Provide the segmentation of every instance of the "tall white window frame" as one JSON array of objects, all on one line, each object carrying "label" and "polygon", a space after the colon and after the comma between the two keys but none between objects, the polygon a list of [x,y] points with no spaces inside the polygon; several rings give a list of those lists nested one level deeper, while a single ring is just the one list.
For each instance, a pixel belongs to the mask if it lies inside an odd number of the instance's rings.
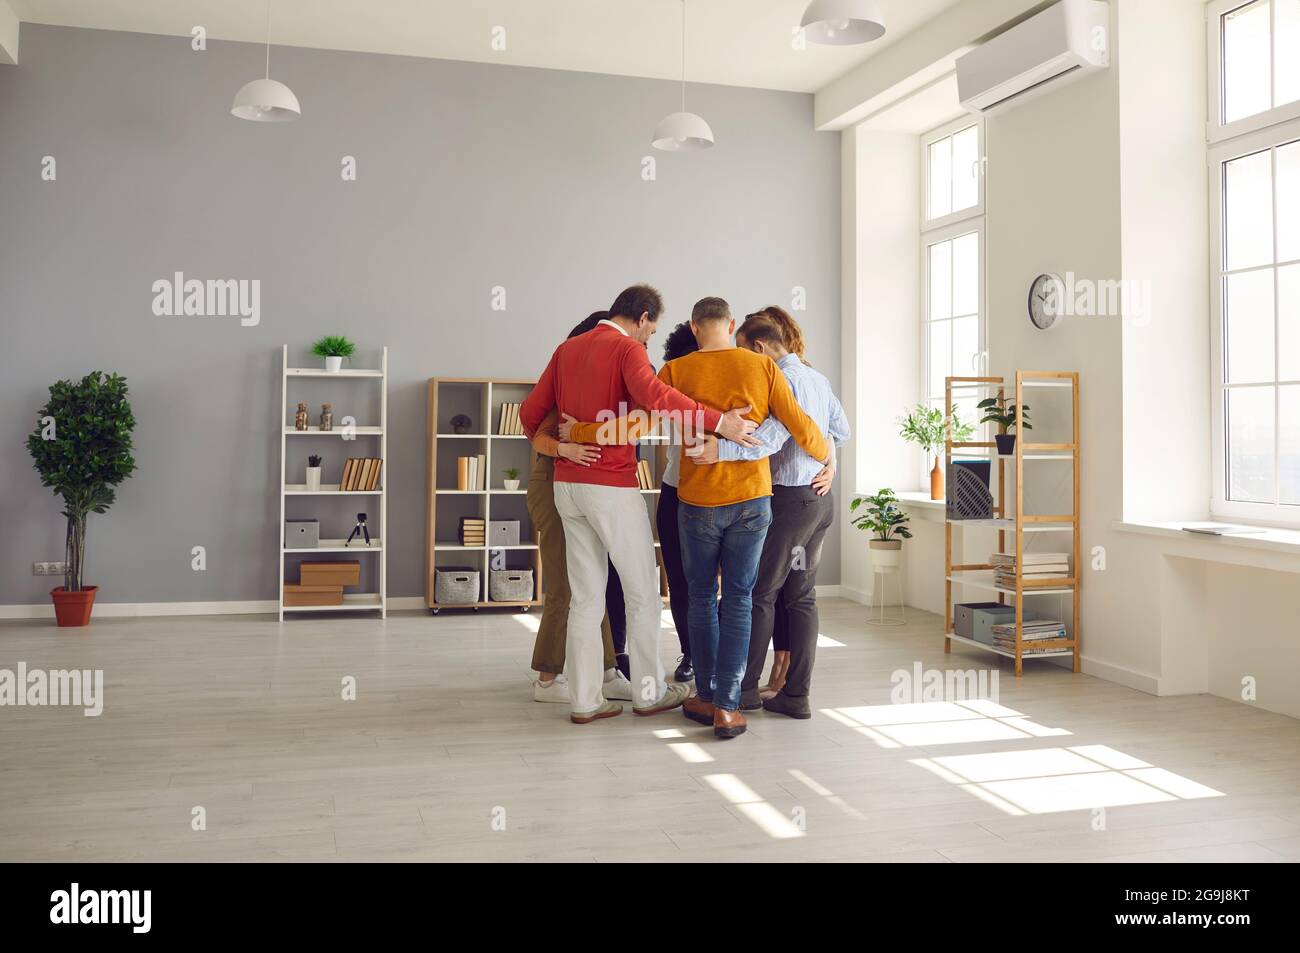
[{"label": "tall white window frame", "polygon": [[[984,177],[984,127],[980,117],[965,116],[920,136],[920,151],[922,192],[920,205],[921,309],[918,331],[921,338],[921,402],[932,407],[941,407],[944,399],[943,383],[932,344],[945,339],[936,326],[947,324],[948,368],[953,376],[983,376],[987,367],[987,305]],[[970,196],[972,182],[967,181],[963,188],[951,185],[954,162],[949,161],[950,186],[948,207],[934,201],[935,193],[943,191],[942,182],[936,182],[931,168],[944,165],[941,156],[936,163],[931,157],[947,143],[949,158],[955,151],[962,155],[961,163],[970,162],[969,175],[973,176],[974,202],[954,211],[954,195]],[[976,294],[964,296],[965,304],[957,300],[954,269],[958,258],[953,249],[967,246],[974,240]],[[957,323],[974,317],[975,335],[974,351],[964,350],[962,355],[954,356]],[[977,423],[973,405],[984,395],[972,389],[954,395],[963,423]],[[973,130],[975,142],[973,154],[968,140],[956,150],[951,147],[954,139]],[[934,270],[946,266],[949,270],[946,280]],[[948,255],[933,253],[939,246],[948,246]],[[948,298],[946,306],[935,298],[946,291]]]},{"label": "tall white window frame", "polygon": [[[1282,104],[1224,123],[1224,18],[1252,10],[1261,16],[1266,2],[1270,25],[1276,22],[1279,7],[1275,0],[1222,0],[1208,5],[1210,87],[1208,132],[1211,303],[1212,516],[1291,528],[1300,527],[1300,330],[1300,254],[1296,242],[1300,220],[1300,101]],[[1275,72],[1269,64],[1270,97]],[[1249,214],[1264,225],[1251,228]]]},{"label": "tall white window frame", "polygon": [[1269,102],[1282,96],[1277,87],[1277,70],[1273,64],[1288,54],[1296,56],[1295,52],[1285,51],[1283,57],[1277,57],[1277,47],[1287,39],[1279,28],[1279,12],[1284,11],[1280,17],[1289,23],[1289,7],[1282,4],[1295,4],[1296,0],[1215,0],[1207,5],[1208,100],[1207,140],[1214,143],[1251,133],[1266,127],[1300,117],[1300,99],[1273,104],[1268,108],[1237,118],[1228,118],[1230,97],[1225,79],[1225,68],[1228,58],[1228,39],[1225,23],[1235,17],[1255,11],[1263,12],[1266,4],[1269,27],[1269,42],[1266,50],[1261,49],[1259,58],[1267,57]]}]

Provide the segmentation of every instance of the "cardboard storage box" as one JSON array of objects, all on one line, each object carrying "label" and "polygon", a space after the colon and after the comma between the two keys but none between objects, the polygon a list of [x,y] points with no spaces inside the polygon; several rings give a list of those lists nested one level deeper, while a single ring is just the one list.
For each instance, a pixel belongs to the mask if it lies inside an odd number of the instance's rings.
[{"label": "cardboard storage box", "polygon": [[316,518],[305,520],[285,520],[285,549],[302,548],[314,548],[319,546],[319,522]]},{"label": "cardboard storage box", "polygon": [[465,567],[454,567],[450,568],[440,568],[435,571],[435,602],[440,605],[461,605],[477,603],[480,599],[480,571]]},{"label": "cardboard storage box", "polygon": [[956,634],[966,638],[974,638],[974,613],[979,610],[986,610],[997,611],[1011,607],[996,602],[979,602],[977,603],[958,604],[954,606],[954,630]]},{"label": "cardboard storage box", "polygon": [[533,602],[533,572],[530,568],[520,570],[491,570],[489,581],[489,596],[491,600],[503,602]]},{"label": "cardboard storage box", "polygon": [[509,546],[520,545],[520,522],[516,520],[507,520],[503,521],[488,521],[488,537],[487,541],[489,548],[496,546]]},{"label": "cardboard storage box", "polygon": [[336,585],[320,585],[284,584],[284,605],[298,607],[343,605],[343,593],[342,586]]},{"label": "cardboard storage box", "polygon": [[340,560],[338,561],[306,561],[300,564],[300,583],[305,586],[356,586],[360,584],[360,562],[355,560]]}]

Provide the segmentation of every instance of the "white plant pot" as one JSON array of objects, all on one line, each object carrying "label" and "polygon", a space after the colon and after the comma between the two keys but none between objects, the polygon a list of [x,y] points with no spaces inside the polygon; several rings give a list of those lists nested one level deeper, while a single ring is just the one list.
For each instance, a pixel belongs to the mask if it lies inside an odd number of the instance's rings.
[{"label": "white plant pot", "polygon": [[307,467],[305,471],[306,488],[310,491],[319,491],[321,484],[321,467]]},{"label": "white plant pot", "polygon": [[874,567],[887,568],[897,568],[900,564],[901,556],[902,540],[878,540],[874,539],[869,541],[872,563]]},{"label": "white plant pot", "polygon": [[512,480],[507,479],[503,481],[504,488],[511,491],[518,490],[520,486],[520,480],[516,479]]},{"label": "white plant pot", "polygon": [[327,356],[325,359],[325,367],[327,371],[331,373],[337,373],[341,371],[343,356]]}]

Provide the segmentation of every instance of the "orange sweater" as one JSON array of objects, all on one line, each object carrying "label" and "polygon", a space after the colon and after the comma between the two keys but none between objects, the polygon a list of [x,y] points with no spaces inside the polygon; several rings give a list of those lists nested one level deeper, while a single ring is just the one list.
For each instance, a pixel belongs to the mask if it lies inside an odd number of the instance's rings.
[{"label": "orange sweater", "polygon": [[[748,417],[758,423],[773,415],[787,428],[798,445],[817,460],[827,460],[831,451],[817,425],[799,406],[783,374],[771,359],[746,349],[730,348],[695,352],[665,364],[658,375],[662,381],[706,405],[726,409],[752,405]],[[772,495],[769,460],[719,462],[711,465],[697,465],[683,455],[678,495],[683,502],[699,506],[722,506]],[[575,442],[598,443],[602,424],[580,423],[574,426],[569,438]],[[682,448],[672,448],[671,452],[682,453]],[[612,429],[605,428],[606,440]],[[636,433],[624,437],[635,440]]]}]

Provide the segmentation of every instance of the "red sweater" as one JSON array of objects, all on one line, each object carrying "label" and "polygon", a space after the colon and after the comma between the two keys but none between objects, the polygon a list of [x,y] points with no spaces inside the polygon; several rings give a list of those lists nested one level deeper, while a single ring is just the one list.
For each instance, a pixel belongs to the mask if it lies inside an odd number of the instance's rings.
[{"label": "red sweater", "polygon": [[[659,380],[650,364],[645,347],[615,327],[603,324],[558,346],[537,384],[520,407],[520,421],[530,440],[552,407],[581,421],[607,420],[609,413],[620,416],[636,408],[658,411],[703,412],[705,429],[715,430],[721,416],[720,412],[697,402]],[[639,484],[636,472],[636,445],[601,446],[601,459],[590,467],[583,467],[561,457],[555,461],[554,481],[637,488]]]}]

